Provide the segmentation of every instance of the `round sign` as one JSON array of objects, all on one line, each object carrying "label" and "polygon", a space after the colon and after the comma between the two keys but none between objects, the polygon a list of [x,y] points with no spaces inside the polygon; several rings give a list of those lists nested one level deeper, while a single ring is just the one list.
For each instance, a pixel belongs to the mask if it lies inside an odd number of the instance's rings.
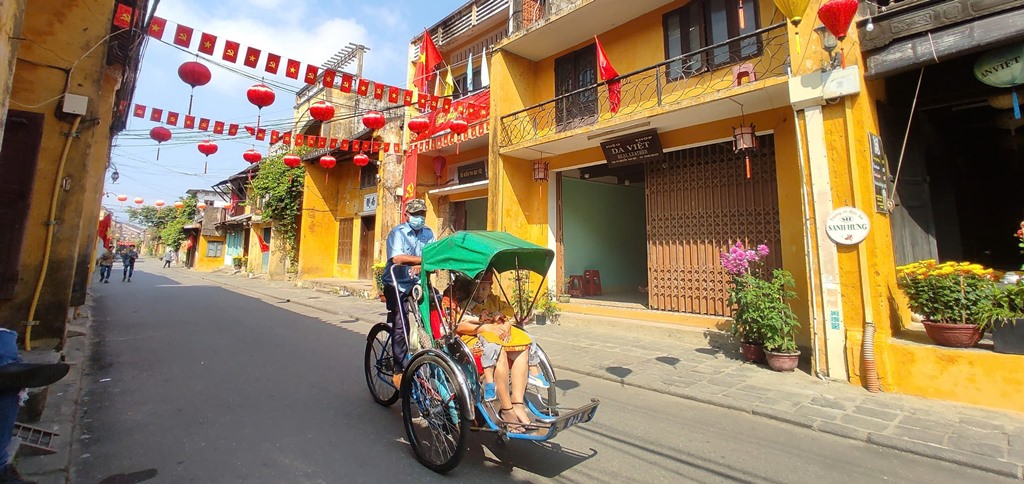
[{"label": "round sign", "polygon": [[1024,83],[1024,43],[1018,43],[992,50],[982,55],[976,62],[974,69],[974,74],[979,81],[995,87],[1013,87]]},{"label": "round sign", "polygon": [[870,229],[870,220],[867,214],[859,209],[852,207],[841,207],[831,212],[828,217],[826,223],[826,232],[828,236],[833,242],[843,245],[854,245],[863,241],[866,237]]}]

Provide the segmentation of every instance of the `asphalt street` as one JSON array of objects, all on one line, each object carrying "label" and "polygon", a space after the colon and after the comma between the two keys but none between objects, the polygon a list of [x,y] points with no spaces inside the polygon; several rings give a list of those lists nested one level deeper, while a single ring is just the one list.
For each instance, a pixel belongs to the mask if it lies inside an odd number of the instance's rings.
[{"label": "asphalt street", "polygon": [[572,428],[545,445],[514,442],[501,449],[492,434],[472,434],[469,454],[449,476],[439,476],[420,466],[405,439],[399,404],[387,409],[374,403],[366,390],[362,361],[368,324],[244,291],[232,292],[179,269],[164,269],[154,260],[141,263],[130,285],[115,277],[110,284],[93,285],[92,353],[86,375],[73,479],[76,483],[304,483],[484,481],[539,482],[844,482],[1015,482],[978,471],[786,425],[774,421],[580,375],[559,373],[560,402],[571,405],[601,398],[602,406],[593,422]]}]

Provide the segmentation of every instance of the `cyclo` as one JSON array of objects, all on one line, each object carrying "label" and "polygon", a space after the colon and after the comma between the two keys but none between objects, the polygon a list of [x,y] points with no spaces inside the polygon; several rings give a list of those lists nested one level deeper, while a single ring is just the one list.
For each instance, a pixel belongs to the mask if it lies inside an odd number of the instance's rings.
[{"label": "cyclo", "polygon": [[[404,423],[408,439],[420,463],[435,472],[444,473],[456,467],[468,448],[468,431],[483,431],[496,433],[500,447],[512,440],[548,441],[568,427],[592,420],[600,403],[596,398],[578,409],[558,408],[554,371],[545,353],[538,347],[540,368],[550,385],[547,389],[528,386],[524,403],[533,424],[523,427],[521,423],[504,421],[492,404],[482,400],[481,367],[472,351],[454,331],[458,323],[441,303],[442,294],[431,288],[446,272],[449,286],[458,274],[475,280],[486,271],[493,271],[497,275],[514,271],[518,294],[523,294],[523,270],[541,275],[541,282],[525,310],[516,310],[514,325],[521,327],[527,321],[544,285],[544,278],[554,258],[552,251],[502,232],[462,231],[423,247],[421,281],[401,302],[409,330],[409,361],[403,374],[400,389],[392,385],[393,359],[390,340],[391,328],[387,323],[376,323],[368,335],[364,361],[366,381],[373,399],[381,405],[390,406],[401,397]],[[500,288],[505,300],[511,304],[505,290]]]}]

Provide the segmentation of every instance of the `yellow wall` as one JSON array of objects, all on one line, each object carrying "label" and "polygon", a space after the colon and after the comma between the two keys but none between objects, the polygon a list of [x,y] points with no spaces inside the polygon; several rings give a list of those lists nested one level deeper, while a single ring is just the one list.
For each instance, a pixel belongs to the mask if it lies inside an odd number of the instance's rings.
[{"label": "yellow wall", "polygon": [[226,244],[225,237],[221,236],[208,236],[200,235],[197,247],[195,269],[202,272],[209,272],[226,266],[224,260],[223,251],[221,255],[214,257],[206,257],[207,249],[210,241],[218,241]]},{"label": "yellow wall", "polygon": [[[299,259],[300,277],[305,279],[326,278],[358,279],[361,220],[357,214],[362,212],[364,196],[378,191],[376,185],[363,189],[359,189],[361,169],[348,160],[339,161],[333,169],[327,170],[316,164],[308,164],[303,199],[303,215],[301,227],[302,246]],[[352,258],[347,261],[338,261],[339,219],[353,219]]]}]

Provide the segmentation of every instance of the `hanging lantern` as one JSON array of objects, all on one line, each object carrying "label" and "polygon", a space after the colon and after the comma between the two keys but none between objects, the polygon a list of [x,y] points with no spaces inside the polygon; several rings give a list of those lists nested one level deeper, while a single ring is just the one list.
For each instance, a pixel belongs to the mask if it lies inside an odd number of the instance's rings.
[{"label": "hanging lantern", "polygon": [[293,154],[285,155],[282,160],[285,165],[290,168],[296,168],[300,166],[302,162],[300,158]]},{"label": "hanging lantern", "polygon": [[417,135],[419,135],[425,132],[429,129],[430,125],[429,119],[421,117],[417,117],[409,120],[407,124],[410,131]]},{"label": "hanging lantern", "polygon": [[[329,170],[337,165],[337,160],[332,156],[328,155],[324,155],[319,159],[319,163],[325,170]],[[329,182],[329,172],[326,172],[325,183]]]},{"label": "hanging lantern", "polygon": [[254,164],[260,162],[262,158],[262,156],[260,152],[254,149],[250,149],[243,152],[243,159],[249,163]]},{"label": "hanging lantern", "polygon": [[547,181],[548,179],[549,165],[547,161],[541,160],[537,160],[533,162],[533,181]]},{"label": "hanging lantern", "polygon": [[820,7],[817,14],[823,25],[840,41],[844,40],[847,34],[850,25],[857,12],[859,4],[857,0],[829,0]]},{"label": "hanging lantern", "polygon": [[461,118],[456,118],[449,122],[449,129],[454,133],[458,135],[465,134],[468,130],[469,125],[465,119]]},{"label": "hanging lantern", "polygon": [[261,110],[266,107],[271,105],[275,102],[276,96],[273,90],[263,84],[257,84],[250,87],[247,91],[247,97],[250,103],[258,107],[259,111],[256,128],[258,132],[260,122]]},{"label": "hanging lantern", "polygon": [[201,202],[197,202],[196,207],[199,210],[204,210],[208,207],[207,206],[204,202],[200,201]]},{"label": "hanging lantern", "polygon": [[158,210],[162,208],[165,204],[166,203],[162,200],[157,200],[154,202],[154,206],[156,206]]},{"label": "hanging lantern", "polygon": [[439,186],[442,184],[443,176],[447,163],[447,159],[443,156],[438,155],[434,157],[432,161],[434,173],[437,179],[437,185]]},{"label": "hanging lantern", "polygon": [[312,118],[322,122],[330,121],[335,115],[335,107],[325,101],[318,101],[309,107],[309,112]]},{"label": "hanging lantern", "polygon": [[191,114],[193,96],[195,87],[204,86],[211,80],[212,75],[209,69],[204,65],[195,61],[189,61],[180,65],[178,69],[178,74],[180,79],[191,86],[192,90],[189,103],[188,114]]},{"label": "hanging lantern", "polygon": [[184,207],[184,203],[181,201],[176,201],[173,203],[173,207],[179,210],[183,208]]},{"label": "hanging lantern", "polygon": [[136,205],[140,205],[140,206],[144,203],[144,199],[141,197],[136,197],[133,201]]},{"label": "hanging lantern", "polygon": [[218,146],[213,142],[209,140],[205,140],[197,145],[199,151],[206,156],[206,161],[204,161],[204,174],[208,173],[207,172],[208,157],[218,151]]},{"label": "hanging lantern", "polygon": [[733,128],[734,153],[744,153],[746,168],[746,178],[751,178],[751,172],[749,152],[758,149],[758,141],[754,124],[747,126],[741,126],[738,128]]},{"label": "hanging lantern", "polygon": [[[802,16],[806,11],[809,4],[809,0],[773,0],[779,11],[787,18],[794,27],[798,27],[802,20]],[[800,49],[799,30],[794,31],[796,46],[796,53],[800,54]]]},{"label": "hanging lantern", "polygon": [[[1024,42],[995,49],[983,54],[976,62],[974,68],[975,77],[981,82],[991,86],[1003,88],[1013,88],[1024,83]],[[1014,111],[1014,119],[1021,119],[1021,111],[1017,92],[1014,88],[1009,94],[1009,103]]]},{"label": "hanging lantern", "polygon": [[357,166],[362,167],[366,166],[369,162],[369,157],[361,152],[353,156],[353,163]]},{"label": "hanging lantern", "polygon": [[158,148],[157,155],[156,159],[159,160],[159,154],[160,150],[159,145],[171,139],[171,134],[170,130],[166,128],[161,126],[157,126],[150,130],[150,137],[158,143]]},{"label": "hanging lantern", "polygon": [[121,194],[116,197],[117,200],[122,203],[128,200],[129,197],[126,195]]},{"label": "hanging lantern", "polygon": [[362,123],[369,129],[375,131],[384,127],[386,123],[386,119],[382,112],[374,110],[372,110],[365,113],[362,119]]}]

